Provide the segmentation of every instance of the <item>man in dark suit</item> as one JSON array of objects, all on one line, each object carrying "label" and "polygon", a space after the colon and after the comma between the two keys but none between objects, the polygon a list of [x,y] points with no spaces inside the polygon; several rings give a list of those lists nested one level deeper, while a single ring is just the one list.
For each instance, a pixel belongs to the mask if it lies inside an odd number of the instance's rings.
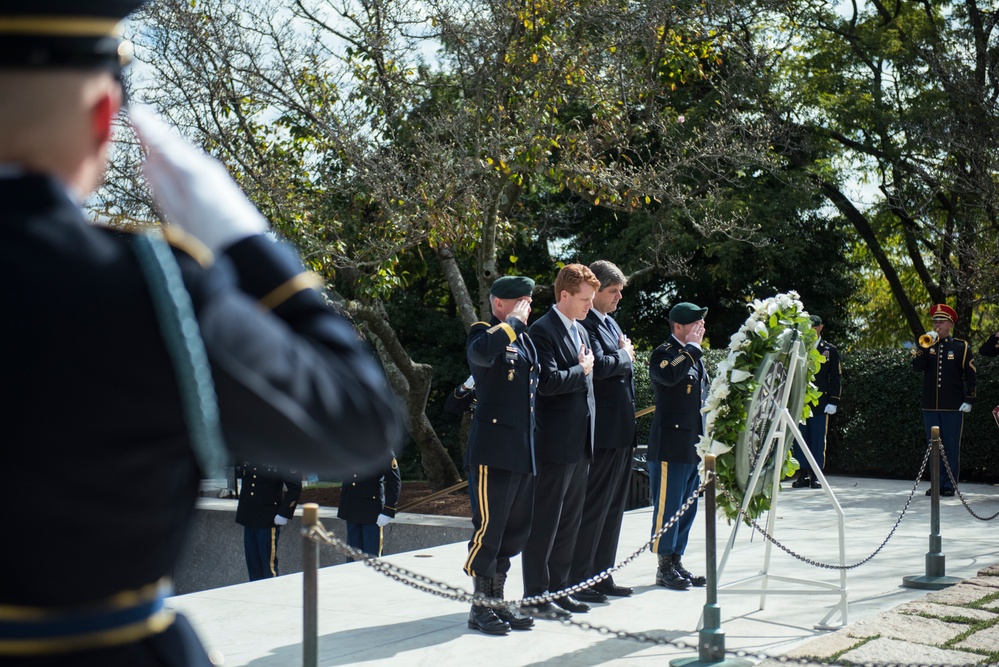
[{"label": "man in dark suit", "polygon": [[[151,195],[175,226],[163,230],[172,245],[90,223],[81,205],[102,178],[114,120],[122,102],[120,46],[114,25],[142,0],[35,1],[0,5],[0,276],[11,288],[3,300],[8,322],[0,330],[5,397],[0,412],[5,431],[0,456],[3,499],[32,498],[33,512],[13,512],[5,525],[11,533],[42,540],[37,516],[59,516],[59,539],[73,546],[71,557],[61,548],[0,549],[0,606],[8,612],[0,634],[0,662],[53,667],[199,667],[211,664],[188,622],[163,604],[194,510],[200,482],[225,455],[329,473],[375,469],[402,440],[404,421],[382,372],[349,323],[325,306],[317,277],[305,271],[293,249],[267,238],[268,224],[240,192],[222,166],[179,138],[150,112],[130,118],[141,130]],[[16,472],[45,469],[47,492],[39,495],[36,478]]]},{"label": "man in dark suit", "polygon": [[[588,346],[587,336],[579,321],[585,319],[600,283],[589,268],[580,264],[569,264],[561,269],[555,280],[556,305],[533,324],[530,331],[538,352],[540,371],[536,434],[539,464],[534,501],[534,518],[523,556],[524,596],[529,597],[560,590],[571,584],[570,572],[582,514],[588,465],[591,458],[596,414],[592,381],[593,355]],[[555,599],[555,606],[546,602],[539,611],[547,616],[566,617],[572,612],[586,612],[590,606],[567,595]]]},{"label": "man in dark suit", "polygon": [[[615,564],[617,549],[628,492],[632,457],[636,442],[636,428],[633,373],[634,347],[610,314],[616,310],[628,280],[616,265],[608,261],[600,260],[590,265],[591,270],[600,282],[600,288],[594,296],[594,304],[582,324],[587,332],[594,358],[592,375],[596,410],[594,455],[589,467],[580,530],[574,555],[570,580],[575,584],[611,568]],[[608,596],[629,596],[633,589],[615,584],[611,576],[574,596],[582,602],[605,602]]]},{"label": "man in dark suit", "polygon": [[381,556],[383,545],[383,529],[395,518],[402,485],[401,477],[397,460],[393,457],[390,464],[377,475],[363,475],[355,474],[343,480],[337,516],[346,522],[348,545],[371,555]]},{"label": "man in dark suit", "polygon": [[[671,335],[667,342],[656,348],[650,357],[649,369],[656,410],[650,430],[648,458],[653,509],[652,535],[658,535],[687,499],[694,495],[700,483],[696,443],[705,430],[701,409],[707,396],[708,378],[702,359],[701,343],[704,335],[704,318],[708,309],[684,302],[674,306],[669,313]],[[685,514],[667,531],[654,540],[651,549],[659,558],[655,584],[678,590],[705,585],[705,578],[687,572],[681,561],[697,508],[697,496]]]},{"label": "man in dark suit", "polygon": [[[932,320],[932,331],[921,338],[913,348],[912,368],[924,374],[921,402],[925,432],[929,441],[932,426],[939,426],[943,449],[955,481],[959,480],[960,450],[964,414],[971,411],[976,395],[976,370],[970,344],[966,340],[954,338],[951,334],[957,319],[957,311],[945,304],[936,304],[929,309]],[[955,487],[945,468],[941,465],[940,495],[945,496],[955,496]],[[927,495],[932,494],[932,489],[927,489]]]},{"label": "man in dark suit", "polygon": [[[537,468],[534,433],[535,421],[534,409],[539,370],[536,349],[526,332],[534,281],[527,277],[507,276],[495,281],[490,290],[491,322],[477,322],[470,328],[466,349],[477,396],[468,445],[469,483],[474,531],[464,569],[465,573],[473,577],[476,596],[502,599],[512,558],[522,551],[531,527],[534,478]],[[467,626],[487,634],[506,634],[512,629],[530,629],[534,620],[513,607],[491,607],[472,604]]]},{"label": "man in dark suit", "polygon": [[[815,347],[825,360],[820,367],[814,381],[817,389],[821,392],[818,404],[813,407],[811,415],[801,427],[801,433],[820,470],[824,467],[827,434],[830,416],[836,413],[840,399],[842,383],[842,367],[838,349],[821,336],[824,326],[820,315],[811,315],[811,322],[819,337]],[[800,471],[797,479],[791,485],[795,488],[820,488],[821,484],[815,477],[808,460],[796,439],[793,446],[793,454],[800,466]]]},{"label": "man in dark suit", "polygon": [[283,471],[273,466],[245,462],[236,467],[237,476],[241,482],[235,522],[244,527],[244,553],[250,582],[278,576],[278,546],[281,528],[293,517],[302,490],[301,475],[292,470]]}]

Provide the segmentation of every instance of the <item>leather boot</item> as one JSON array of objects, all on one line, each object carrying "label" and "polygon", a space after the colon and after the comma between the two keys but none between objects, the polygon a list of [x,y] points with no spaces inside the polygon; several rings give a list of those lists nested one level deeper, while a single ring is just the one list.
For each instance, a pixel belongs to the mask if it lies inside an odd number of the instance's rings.
[{"label": "leather boot", "polygon": [[[469,629],[475,629],[486,634],[499,635],[507,634],[510,630],[510,625],[496,615],[494,608],[473,604],[469,613],[468,624]],[[472,578],[474,582],[474,594],[476,598],[488,598],[492,596],[492,578],[476,575]]]},{"label": "leather boot", "polygon": [[683,567],[680,554],[671,554],[672,562],[674,569],[678,575],[688,580],[690,584],[696,587],[701,587],[706,585],[706,577],[697,575],[697,577]]},{"label": "leather boot", "polygon": [[662,586],[677,590],[686,590],[690,585],[690,581],[678,574],[673,565],[672,559],[672,555],[658,554],[658,561],[659,565],[656,575],[656,585]]},{"label": "leather boot", "polygon": [[[532,617],[521,612],[519,608],[511,605],[504,605],[493,610],[498,617],[509,625],[513,630],[528,630],[534,625],[534,621]],[[494,577],[492,583],[492,597],[502,600],[505,599],[504,590],[507,577],[507,573],[497,573]]]}]

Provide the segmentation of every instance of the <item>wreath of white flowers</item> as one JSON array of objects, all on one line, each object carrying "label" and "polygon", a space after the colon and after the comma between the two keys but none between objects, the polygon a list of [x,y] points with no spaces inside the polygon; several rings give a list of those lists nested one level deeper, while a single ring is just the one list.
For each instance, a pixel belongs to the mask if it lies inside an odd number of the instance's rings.
[{"label": "wreath of white flowers", "polygon": [[[814,375],[825,358],[814,348],[818,337],[796,291],[761,300],[754,300],[749,306],[751,313],[743,325],[730,339],[727,358],[718,365],[702,412],[706,415],[706,428],[697,445],[697,450],[702,459],[707,453],[716,456],[716,473],[718,481],[732,494],[734,501],[722,493],[717,496],[717,507],[730,521],[736,518],[744,500],[744,493],[737,481],[734,447],[746,429],[751,400],[759,383],[756,378],[757,372],[768,353],[778,351],[784,332],[794,328],[800,332],[808,353],[807,387],[799,420],[803,421],[811,415],[811,406],[817,405],[820,393],[814,385]],[[748,518],[755,518],[771,507],[771,485],[765,483],[759,493],[752,498],[747,508]],[[782,478],[790,477],[799,467],[788,446],[785,459],[781,462]]]}]

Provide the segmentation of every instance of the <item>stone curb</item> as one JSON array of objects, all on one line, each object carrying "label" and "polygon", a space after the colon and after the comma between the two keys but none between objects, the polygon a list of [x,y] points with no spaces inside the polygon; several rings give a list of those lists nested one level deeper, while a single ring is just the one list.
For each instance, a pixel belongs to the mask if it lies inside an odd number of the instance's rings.
[{"label": "stone curb", "polygon": [[[924,599],[911,601],[803,644],[784,654],[784,658],[809,659],[821,663],[831,662],[870,663],[916,664],[948,666],[971,665],[999,665],[999,661],[987,662],[988,658],[999,653],[999,598],[982,605],[981,600],[999,595],[999,563],[981,569],[976,577],[942,590],[929,593]],[[989,624],[964,637],[973,623]],[[766,660],[759,665],[779,664],[777,660]]]}]

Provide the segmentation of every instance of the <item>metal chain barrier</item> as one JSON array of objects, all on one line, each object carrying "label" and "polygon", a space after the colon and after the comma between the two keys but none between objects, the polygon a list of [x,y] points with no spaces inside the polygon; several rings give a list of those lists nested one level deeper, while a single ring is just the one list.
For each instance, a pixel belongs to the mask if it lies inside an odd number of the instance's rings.
[{"label": "metal chain barrier", "polygon": [[[651,547],[655,540],[671,528],[687,512],[711,480],[706,478],[663,527],[633,553],[618,564],[584,581],[559,591],[517,600],[505,600],[477,597],[465,590],[412,571],[351,547],[324,528],[321,523],[303,530],[303,535],[315,543],[332,547],[389,578],[416,590],[454,601],[493,608],[515,606],[530,607],[578,592],[608,578],[637,559]],[[831,570],[846,570],[856,568],[870,561],[888,544],[906,514],[925,469],[933,446],[927,449],[912,489],[898,518],[885,540],[871,555],[852,565],[844,566],[821,563],[798,554],[776,540],[740,509],[740,514],[761,535],[787,554],[810,565]],[[668,646],[683,650],[698,651],[698,643],[667,639],[653,633],[622,630],[570,618],[557,620],[566,626],[571,626],[609,636],[653,645]],[[725,649],[726,655],[760,661],[769,660],[782,664],[799,665],[853,665],[849,663],[822,661],[737,650]],[[951,663],[865,663],[865,667],[956,667]],[[999,667],[999,663],[974,662],[965,664],[981,667]],[[730,491],[719,484],[715,478],[716,486],[731,500],[735,501]]]},{"label": "metal chain barrier", "polygon": [[306,537],[318,543],[333,547],[342,553],[362,562],[366,565],[388,577],[418,590],[449,599],[495,608],[512,605],[527,607],[538,605],[578,592],[608,578],[634,561],[650,548],[654,541],[670,529],[693,505],[708,482],[703,481],[664,526],[636,551],[617,565],[604,571],[593,577],[561,590],[518,600],[509,601],[476,597],[466,591],[412,572],[351,547],[327,531],[318,523],[315,528],[303,530]]},{"label": "metal chain barrier", "polygon": [[835,565],[813,560],[792,550],[773,537],[753,519],[744,513],[739,504],[730,491],[719,482],[717,484],[718,490],[731,500],[735,506],[739,507],[739,514],[743,517],[747,524],[778,548],[794,558],[813,566],[831,570],[851,570],[867,563],[879,554],[893,537],[898,527],[905,516],[927,465],[932,449],[932,444],[927,449],[913,486],[898,518],[885,539],[875,551],[865,558],[851,565]]},{"label": "metal chain barrier", "polygon": [[948,476],[964,508],[975,518],[981,521],[990,521],[999,517],[999,511],[988,517],[984,517],[977,514],[967,501],[963,495],[956,479],[952,471],[944,449],[940,448],[941,459],[943,462]]}]

